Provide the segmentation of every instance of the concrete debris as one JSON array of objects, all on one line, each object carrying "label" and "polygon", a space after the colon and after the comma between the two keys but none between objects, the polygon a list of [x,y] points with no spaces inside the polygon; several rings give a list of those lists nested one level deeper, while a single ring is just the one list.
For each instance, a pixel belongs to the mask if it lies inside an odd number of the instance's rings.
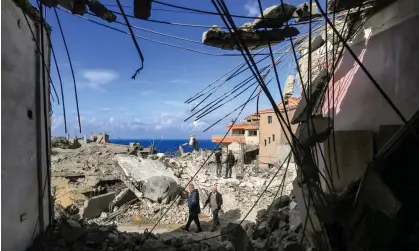
[{"label": "concrete debris", "polygon": [[91,0],[87,2],[87,3],[89,10],[97,16],[109,22],[112,22],[116,21],[117,18],[115,14],[113,14],[113,12],[109,10],[102,4],[97,0]]},{"label": "concrete debris", "polygon": [[[295,13],[296,15],[293,16],[299,16],[295,18],[296,23],[307,21],[311,20],[310,19],[310,9],[309,2],[307,2],[299,5],[298,5],[295,11]],[[319,12],[316,3],[312,2],[311,14],[312,12],[311,17],[312,19],[319,16]]]},{"label": "concrete debris", "polygon": [[171,169],[167,169],[161,161],[150,159],[146,159],[133,156],[121,155],[117,155],[113,158],[116,162],[117,168],[120,168],[127,179],[122,180],[128,187],[133,186],[141,193],[141,198],[146,198],[154,202],[163,202],[168,203],[173,199],[177,190],[178,180]]},{"label": "concrete debris", "polygon": [[115,197],[115,192],[111,192],[109,193],[93,197],[86,201],[85,200],[85,205],[83,209],[83,216],[86,220],[87,219],[95,218],[100,216],[102,212],[106,212],[109,210],[109,206],[112,201],[113,201]]},{"label": "concrete debris", "polygon": [[286,100],[290,97],[291,97],[294,92],[295,76],[293,75],[289,75],[287,78],[286,83],[284,95],[285,100]]},{"label": "concrete debris", "polygon": [[[242,219],[255,202],[258,196],[263,190],[276,171],[276,168],[258,168],[255,163],[243,164],[243,168],[233,167],[233,177],[237,175],[240,169],[243,169],[242,179],[235,178],[225,179],[216,176],[216,168],[215,157],[210,155],[210,151],[201,150],[195,151],[171,158],[161,154],[153,154],[143,158],[126,154],[127,147],[108,144],[89,143],[76,150],[64,149],[53,149],[57,151],[53,158],[53,169],[55,173],[65,174],[70,171],[73,175],[60,177],[70,183],[74,191],[84,190],[86,208],[79,210],[83,206],[78,203],[66,207],[56,206],[56,219],[61,223],[65,219],[70,219],[79,223],[82,229],[71,238],[71,248],[88,248],[95,250],[97,243],[107,243],[110,248],[113,244],[126,240],[121,233],[112,230],[103,234],[95,230],[91,232],[90,228],[96,224],[107,227],[114,224],[120,226],[141,225],[154,224],[167,211],[160,224],[180,226],[186,222],[188,214],[186,199],[186,194],[183,189],[200,167],[204,165],[199,173],[194,178],[193,183],[200,192],[202,203],[206,200],[212,186],[217,186],[218,191],[223,195],[224,203],[219,215],[222,225]],[[263,224],[257,226],[259,233],[260,239],[252,240],[253,249],[258,250],[266,244],[262,238],[267,238],[271,229],[279,229],[288,218],[288,214],[284,208],[288,207],[290,197],[273,198],[283,179],[275,179],[257,205],[245,219],[249,221],[256,221]],[[158,250],[153,247],[160,247],[168,249],[176,247],[180,250],[234,250],[233,242],[217,240],[199,246],[194,243],[189,243],[190,238],[183,235],[175,239],[169,235],[170,241],[157,238],[137,245],[131,250]],[[292,182],[296,176],[295,164],[290,164],[285,179],[284,194],[289,194],[293,188]],[[105,187],[99,194],[94,194],[93,190],[99,190],[109,175],[118,181],[120,185],[117,190]],[[265,217],[257,216],[259,211],[268,207],[275,198],[272,208]],[[211,214],[208,209],[202,211],[201,216],[204,223],[211,220]],[[243,231],[248,234],[253,233],[256,226],[247,226]],[[167,212],[170,205],[165,203],[176,199],[175,204]],[[73,230],[63,222],[64,226],[62,231]],[[285,175],[284,171],[280,171],[279,177]],[[195,238],[203,238],[200,234]],[[209,233],[204,230],[204,235]]]},{"label": "concrete debris", "polygon": [[283,26],[283,24],[291,19],[292,15],[296,9],[296,7],[292,5],[283,3],[285,4],[283,5],[275,5],[267,8],[263,11],[263,15],[264,19],[262,19],[262,15],[257,16],[260,18],[254,20],[253,25],[254,29],[269,28],[279,28]]},{"label": "concrete debris", "polygon": [[152,1],[150,0],[134,0],[134,15],[135,17],[143,20],[147,20],[150,16],[151,15],[151,11]]},{"label": "concrete debris", "polygon": [[123,205],[136,199],[137,198],[135,194],[128,188],[125,188],[118,194],[110,204],[110,206],[109,210],[112,211],[114,207],[119,207]]},{"label": "concrete debris", "polygon": [[283,41],[287,38],[297,36],[300,32],[294,27],[287,27],[283,29],[276,29],[264,31],[251,31],[241,30],[237,30],[238,34],[233,34],[229,32],[223,31],[218,31],[211,29],[203,33],[203,38],[202,40],[205,45],[216,47],[226,50],[238,50],[239,48],[236,43],[236,40],[234,36],[240,36],[241,40],[245,43],[249,50],[254,50],[262,48],[267,47],[269,43],[273,45],[277,44]]}]

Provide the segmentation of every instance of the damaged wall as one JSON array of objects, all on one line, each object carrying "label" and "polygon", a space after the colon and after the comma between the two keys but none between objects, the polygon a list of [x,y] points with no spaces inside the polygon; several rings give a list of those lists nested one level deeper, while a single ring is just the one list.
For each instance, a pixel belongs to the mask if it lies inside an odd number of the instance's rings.
[{"label": "damaged wall", "polygon": [[[381,126],[395,126],[404,124],[401,120],[355,61],[348,51],[344,51],[342,58],[335,73],[335,83],[329,83],[330,104],[335,103],[329,110],[326,96],[323,106],[323,115],[334,116],[334,125],[338,167],[340,172],[340,178],[336,177],[337,173],[333,148],[333,141],[330,137],[330,147],[327,146],[327,141],[321,144],[324,150],[326,162],[329,163],[329,147],[331,159],[333,178],[337,191],[342,191],[346,185],[360,177],[364,172],[367,162],[379,149],[373,149],[383,145],[378,136]],[[419,109],[419,73],[416,68],[416,61],[419,56],[419,33],[413,32],[419,24],[419,2],[412,0],[399,0],[369,18],[362,29],[355,37],[350,45],[353,51],[385,92],[407,120]],[[324,163],[320,162],[319,168],[327,175],[324,169]],[[368,136],[363,135],[360,131],[364,131]],[[353,134],[354,138],[345,136]],[[319,159],[322,156],[318,152]]]},{"label": "damaged wall", "polygon": [[[419,107],[419,87],[417,83],[419,79],[419,74],[416,61],[419,56],[419,34],[415,32],[419,23],[419,2],[414,0],[399,0],[374,15],[365,23],[364,27],[355,38],[351,47],[353,51],[393,102],[408,120]],[[331,113],[335,115],[335,130],[371,130],[376,131],[380,125],[400,125],[402,122],[350,54],[346,50],[335,73],[335,84],[329,83],[331,101],[332,99],[332,86],[334,86],[334,101],[335,107],[330,107]],[[328,114],[327,100],[323,107],[323,114]]]},{"label": "damaged wall", "polygon": [[[1,187],[2,193],[1,197],[2,207],[1,213],[2,223],[2,242],[1,249],[7,251],[18,251],[25,250],[30,246],[34,232],[35,236],[50,224],[50,204],[49,200],[50,194],[50,187],[47,178],[48,166],[47,158],[50,141],[49,94],[48,73],[45,72],[47,80],[42,84],[42,61],[36,52],[36,47],[31,33],[21,9],[11,0],[4,0],[2,4],[1,14],[2,18],[2,48],[6,48],[2,53],[2,93],[1,104],[2,146]],[[36,15],[33,9],[26,12],[33,31],[40,36],[40,28],[36,28],[33,19]],[[49,50],[47,32],[44,30],[45,52],[45,61],[49,66]],[[45,192],[41,198],[39,194],[45,187]],[[46,111],[47,118],[44,117]]]}]

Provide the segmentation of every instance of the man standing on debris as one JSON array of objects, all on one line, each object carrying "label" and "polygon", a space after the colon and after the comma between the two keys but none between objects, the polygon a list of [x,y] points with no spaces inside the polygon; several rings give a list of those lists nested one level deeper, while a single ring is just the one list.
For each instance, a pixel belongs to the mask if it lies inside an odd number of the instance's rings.
[{"label": "man standing on debris", "polygon": [[185,226],[181,227],[181,230],[186,231],[188,231],[191,224],[193,220],[198,228],[197,233],[202,232],[202,228],[199,219],[200,209],[199,194],[198,190],[194,188],[193,184],[189,184],[188,189],[188,197],[189,217],[187,223]]},{"label": "man standing on debris", "polygon": [[218,215],[220,210],[223,203],[222,195],[218,192],[216,187],[213,187],[211,192],[208,197],[204,205],[204,208],[209,204],[213,217],[212,228],[211,230],[213,233],[220,224],[220,221]]},{"label": "man standing on debris", "polygon": [[217,177],[221,177],[222,173],[222,160],[221,162],[222,157],[222,153],[220,148],[219,147],[215,153],[215,161],[217,166],[216,167],[216,173]]},{"label": "man standing on debris", "polygon": [[225,179],[230,178],[232,178],[232,169],[235,163],[235,158],[231,150],[229,150],[227,156],[226,161],[225,159],[226,166]]}]

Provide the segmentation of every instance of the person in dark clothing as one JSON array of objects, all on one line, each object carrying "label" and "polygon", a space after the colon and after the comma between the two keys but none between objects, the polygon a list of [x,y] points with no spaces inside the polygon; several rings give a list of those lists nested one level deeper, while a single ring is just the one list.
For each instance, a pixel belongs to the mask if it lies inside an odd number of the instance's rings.
[{"label": "person in dark clothing", "polygon": [[217,151],[215,153],[215,161],[217,166],[216,169],[216,173],[217,177],[221,177],[222,173],[222,162],[221,160],[222,156],[221,149],[217,149]]},{"label": "person in dark clothing", "polygon": [[227,157],[225,161],[226,165],[226,170],[224,179],[225,178],[232,178],[232,169],[235,163],[235,158],[231,150],[228,151]]},{"label": "person in dark clothing", "polygon": [[220,221],[218,215],[220,210],[223,203],[222,195],[218,192],[216,187],[213,187],[211,192],[208,197],[204,205],[204,208],[209,204],[213,217],[212,226],[211,232],[212,231],[213,233],[220,224]]},{"label": "person in dark clothing", "polygon": [[202,228],[199,220],[200,208],[199,197],[199,193],[197,189],[194,189],[194,187],[191,183],[188,188],[188,194],[189,192],[188,199],[189,215],[188,220],[185,226],[181,227],[181,230],[186,231],[188,231],[191,224],[193,220],[198,228],[197,233],[202,232]]}]

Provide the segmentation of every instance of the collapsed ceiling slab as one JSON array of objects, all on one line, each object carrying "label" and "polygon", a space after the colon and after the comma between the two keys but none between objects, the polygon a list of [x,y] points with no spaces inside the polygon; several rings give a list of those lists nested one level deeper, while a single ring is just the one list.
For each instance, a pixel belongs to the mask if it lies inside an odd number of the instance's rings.
[{"label": "collapsed ceiling slab", "polygon": [[255,29],[268,28],[279,28],[283,26],[283,24],[291,19],[294,12],[297,8],[295,6],[288,4],[283,3],[285,4],[283,5],[275,5],[265,9],[263,12],[263,18],[262,20],[262,15],[259,15],[257,19],[253,22],[253,28]]},{"label": "collapsed ceiling slab", "polygon": [[[267,31],[249,31],[239,30],[238,35],[245,43],[249,50],[253,50],[262,48],[267,47],[269,42],[272,45],[277,44],[283,41],[287,38],[293,37],[299,35],[299,30],[293,27],[288,27],[283,29],[275,29]],[[213,29],[203,32],[203,44],[214,47],[220,48],[226,50],[239,50],[234,37],[236,34],[224,31]]]}]

